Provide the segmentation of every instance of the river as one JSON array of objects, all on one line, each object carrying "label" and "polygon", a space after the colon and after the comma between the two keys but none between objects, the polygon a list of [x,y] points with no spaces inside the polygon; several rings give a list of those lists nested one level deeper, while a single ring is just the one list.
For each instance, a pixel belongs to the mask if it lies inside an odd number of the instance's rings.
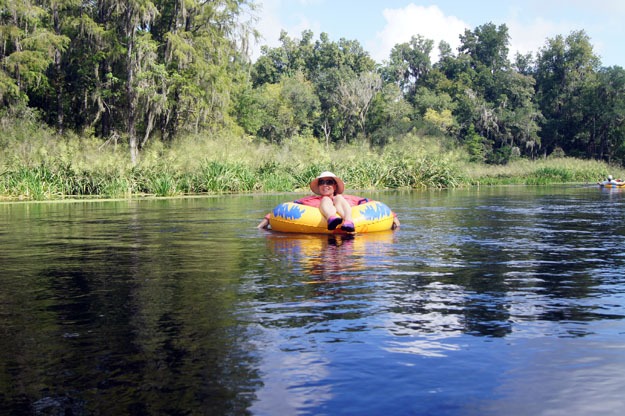
[{"label": "river", "polygon": [[357,235],[351,238],[281,234],[254,228],[264,214],[278,203],[297,198],[302,194],[252,195],[109,201],[0,203],[0,414],[23,415],[505,415],[620,415],[625,406],[625,192],[574,186],[544,187],[498,187],[464,190],[358,193],[384,202],[398,214],[402,225],[398,231]]}]

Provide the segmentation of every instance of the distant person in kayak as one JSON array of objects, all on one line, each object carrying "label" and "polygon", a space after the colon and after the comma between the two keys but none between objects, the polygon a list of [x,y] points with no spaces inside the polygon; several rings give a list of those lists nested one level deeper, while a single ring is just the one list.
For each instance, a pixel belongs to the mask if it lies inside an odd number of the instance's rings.
[{"label": "distant person in kayak", "polygon": [[[318,207],[322,215],[326,218],[328,230],[336,230],[340,225],[340,229],[346,232],[355,232],[355,227],[352,218],[351,206],[355,206],[367,201],[368,199],[350,195],[343,195],[345,187],[344,182],[332,172],[325,171],[310,182],[310,190],[317,195],[314,195],[300,199],[294,202],[304,205]],[[269,214],[258,224],[257,228],[267,228],[269,225]],[[392,229],[399,227],[399,220],[395,216]]]}]

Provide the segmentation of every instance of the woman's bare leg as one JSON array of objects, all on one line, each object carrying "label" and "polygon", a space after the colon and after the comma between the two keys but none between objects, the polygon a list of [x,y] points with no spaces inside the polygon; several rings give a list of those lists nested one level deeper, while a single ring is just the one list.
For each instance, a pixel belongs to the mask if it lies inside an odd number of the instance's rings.
[{"label": "woman's bare leg", "polygon": [[332,200],[328,197],[323,197],[320,204],[319,208],[323,216],[327,219],[337,214],[337,209],[334,204]]},{"label": "woman's bare leg", "polygon": [[351,207],[347,201],[343,196],[339,194],[334,197],[334,205],[338,214],[342,217],[344,221],[352,221]]}]

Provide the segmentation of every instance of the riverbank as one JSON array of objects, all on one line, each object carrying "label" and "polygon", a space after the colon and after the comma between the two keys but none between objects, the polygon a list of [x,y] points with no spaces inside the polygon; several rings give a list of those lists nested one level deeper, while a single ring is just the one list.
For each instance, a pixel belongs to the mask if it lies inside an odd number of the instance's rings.
[{"label": "riverbank", "polygon": [[81,197],[112,198],[129,198],[137,196],[170,196],[200,194],[307,191],[309,180],[321,171],[330,170],[344,178],[349,188],[362,190],[452,188],[508,184],[541,185],[560,183],[595,183],[609,174],[624,177],[625,171],[600,162],[562,157],[543,158],[535,161],[519,159],[504,165],[471,164],[462,150],[449,151],[435,140],[416,137],[408,137],[377,150],[362,144],[352,144],[328,148],[314,140],[297,138],[281,145],[261,143],[242,137],[207,138],[198,136],[185,139],[166,147],[159,142],[144,150],[139,165],[129,165],[125,146],[118,143],[103,144],[99,141],[73,138],[61,140],[30,139],[18,149],[4,152],[0,180],[0,198],[4,200],[50,200]]}]

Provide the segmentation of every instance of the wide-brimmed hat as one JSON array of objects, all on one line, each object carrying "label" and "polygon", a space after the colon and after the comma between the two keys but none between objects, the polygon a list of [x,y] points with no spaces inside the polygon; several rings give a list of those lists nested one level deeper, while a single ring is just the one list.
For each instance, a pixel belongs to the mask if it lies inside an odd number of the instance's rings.
[{"label": "wide-brimmed hat", "polygon": [[310,186],[311,191],[320,196],[318,180],[324,178],[329,178],[333,179],[336,183],[335,194],[342,194],[344,190],[345,186],[343,181],[333,173],[328,171],[323,172],[317,177],[311,181]]}]

